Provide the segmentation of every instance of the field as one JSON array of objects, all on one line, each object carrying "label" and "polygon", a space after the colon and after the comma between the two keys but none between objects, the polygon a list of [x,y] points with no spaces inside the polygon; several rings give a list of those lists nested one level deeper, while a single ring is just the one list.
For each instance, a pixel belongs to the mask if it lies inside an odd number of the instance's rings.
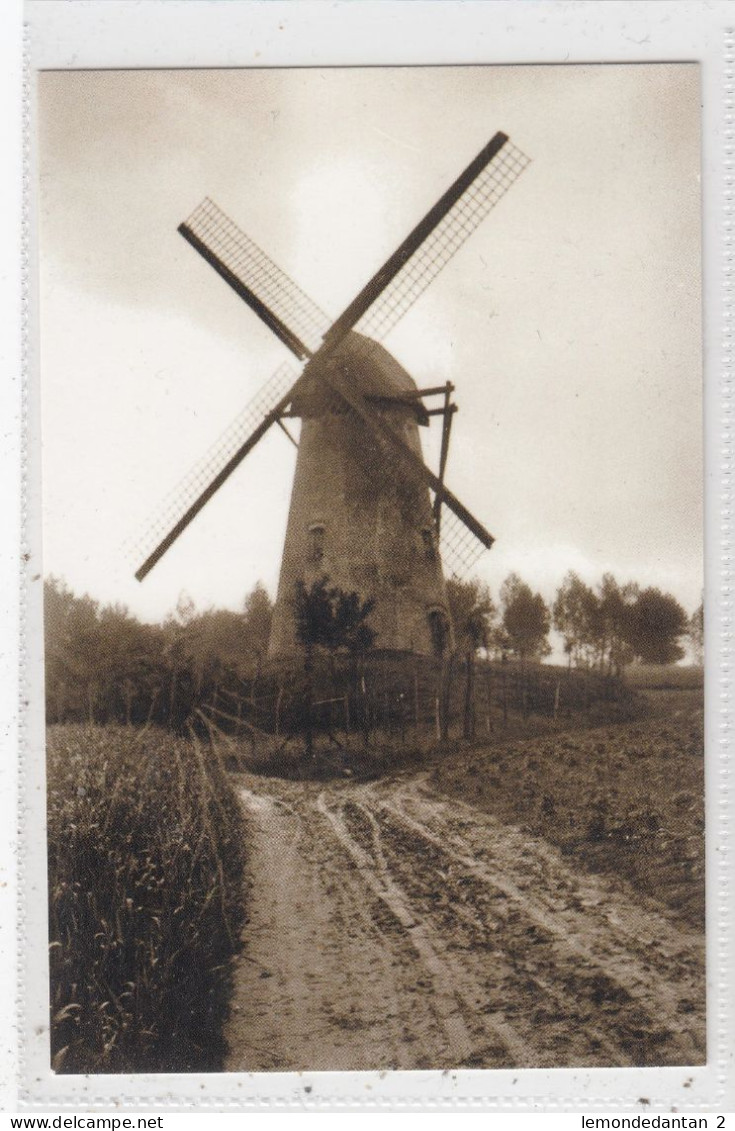
[{"label": "field", "polygon": [[701,691],[704,681],[704,668],[694,665],[659,665],[633,664],[625,669],[625,681],[629,686],[644,690],[655,691],[665,690],[688,691]]},{"label": "field", "polygon": [[670,683],[650,693],[652,715],[628,724],[508,741],[437,763],[432,773],[432,784],[444,791],[550,842],[587,869],[625,878],[641,893],[654,898],[681,915],[691,926],[704,927],[704,790],[702,693],[685,686],[682,691],[669,691]]},{"label": "field", "polygon": [[47,744],[51,1024],[53,1068],[61,1072],[99,1072],[216,1070],[223,1056],[222,1023],[230,987],[231,957],[238,949],[243,916],[244,839],[241,812],[229,780],[216,760],[197,743],[174,738],[163,731],[113,727],[62,726],[49,728]]},{"label": "field", "polygon": [[[702,692],[697,677],[658,673],[658,683],[647,674],[631,719],[605,723],[601,708],[569,718],[497,718],[492,735],[399,759],[372,780],[357,780],[344,771],[300,781],[269,775],[251,744],[211,731],[212,742],[129,728],[51,727],[49,745],[50,781],[51,948],[55,1066],[59,1071],[196,1070],[256,1071],[326,1069],[663,1065],[702,1063],[704,1056],[703,810]],[[620,719],[620,702],[609,702],[610,717]]]}]

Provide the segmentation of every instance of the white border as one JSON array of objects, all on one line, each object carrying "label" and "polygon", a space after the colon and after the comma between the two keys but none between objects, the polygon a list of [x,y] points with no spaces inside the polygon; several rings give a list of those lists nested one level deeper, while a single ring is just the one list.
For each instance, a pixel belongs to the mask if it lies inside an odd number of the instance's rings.
[{"label": "white border", "polygon": [[[725,761],[729,748],[730,722],[729,475],[733,461],[726,406],[731,372],[731,296],[724,283],[730,269],[732,228],[724,206],[732,206],[733,96],[735,5],[728,0],[702,4],[681,0],[576,2],[547,0],[193,0],[27,0],[31,95],[35,70],[52,67],[322,66],[326,65],[690,61],[701,62],[704,114],[703,172],[704,176],[707,536],[708,936],[708,1065],[699,1068],[420,1072],[54,1077],[48,1069],[47,1022],[43,743],[40,585],[26,582],[26,678],[31,706],[25,717],[21,837],[25,874],[19,943],[23,958],[20,1029],[22,1044],[17,1103],[23,1110],[108,1109],[121,1104],[133,1111],[242,1110],[356,1110],[639,1111],[721,1111],[735,1107],[732,1070],[735,965],[727,928],[728,877],[726,819],[732,812]],[[32,258],[24,276],[30,281],[27,350],[27,577],[41,573],[38,457],[40,452],[36,345],[38,328]],[[11,374],[9,421],[17,414],[19,396]],[[27,198],[31,225],[29,248],[34,249],[32,190]],[[34,97],[30,97],[30,140],[34,138]],[[17,449],[11,450],[12,468],[19,463]]]},{"label": "white border", "polygon": [[13,1104],[16,1091],[14,1064],[17,1035],[14,1023],[16,988],[16,905],[15,800],[18,735],[19,668],[17,654],[19,600],[20,512],[19,474],[21,446],[21,277],[22,149],[22,31],[19,0],[11,0],[0,13],[0,102],[6,109],[0,121],[0,152],[6,175],[0,178],[0,413],[2,440],[0,444],[0,511],[4,536],[0,541],[0,1019],[0,1038],[9,1055],[0,1057],[0,1109]]}]

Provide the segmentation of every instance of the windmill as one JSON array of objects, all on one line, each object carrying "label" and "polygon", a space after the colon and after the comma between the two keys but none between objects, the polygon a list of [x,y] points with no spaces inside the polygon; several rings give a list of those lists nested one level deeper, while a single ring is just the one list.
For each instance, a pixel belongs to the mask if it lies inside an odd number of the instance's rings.
[{"label": "windmill", "polygon": [[[285,421],[296,416],[302,423],[269,655],[287,654],[295,649],[294,584],[328,575],[332,584],[374,599],[373,623],[379,649],[440,654],[451,631],[443,572],[461,576],[494,539],[446,485],[445,474],[453,413],[452,384],[420,389],[381,343],[530,162],[503,133],[497,133],[446,191],[335,322],[207,197],[177,229],[295,356],[299,364],[283,363],[220,439],[166,501],[137,548],[146,557],[135,576],[142,580],[269,430],[278,425],[295,444]],[[438,473],[432,472],[423,461],[418,429],[434,415],[441,416],[442,434]]]}]

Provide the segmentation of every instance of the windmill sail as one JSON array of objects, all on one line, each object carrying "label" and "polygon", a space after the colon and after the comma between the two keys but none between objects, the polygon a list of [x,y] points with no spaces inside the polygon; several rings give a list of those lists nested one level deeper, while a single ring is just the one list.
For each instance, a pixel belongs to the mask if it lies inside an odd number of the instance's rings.
[{"label": "windmill sail", "polygon": [[381,341],[409,309],[525,169],[531,161],[502,133],[498,133],[466,168],[363,289],[328,332],[325,339],[327,345],[339,341],[350,328]]},{"label": "windmill sail", "polygon": [[209,198],[205,199],[178,229],[181,234],[224,279],[299,359],[310,357],[319,348],[332,320]]},{"label": "windmill sail", "polygon": [[487,548],[452,510],[447,507],[447,512],[442,516],[439,539],[439,550],[446,577],[461,581],[468,575]]},{"label": "windmill sail", "polygon": [[196,516],[203,507],[276,420],[290,398],[293,387],[299,376],[299,371],[291,362],[285,362],[279,367],[223,433],[166,498],[131,549],[139,558],[146,557],[134,576],[141,581]]}]

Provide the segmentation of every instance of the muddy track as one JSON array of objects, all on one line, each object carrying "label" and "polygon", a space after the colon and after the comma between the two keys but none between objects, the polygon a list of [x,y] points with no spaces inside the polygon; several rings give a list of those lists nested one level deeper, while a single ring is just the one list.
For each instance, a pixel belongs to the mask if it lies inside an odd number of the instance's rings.
[{"label": "muddy track", "polygon": [[250,911],[228,1033],[230,1070],[592,1066],[696,1064],[704,1061],[703,940],[651,900],[646,901],[623,884],[580,873],[547,844],[470,807],[431,791],[421,775],[403,775],[375,784],[318,785],[252,777],[243,780],[242,796],[250,832]]}]

